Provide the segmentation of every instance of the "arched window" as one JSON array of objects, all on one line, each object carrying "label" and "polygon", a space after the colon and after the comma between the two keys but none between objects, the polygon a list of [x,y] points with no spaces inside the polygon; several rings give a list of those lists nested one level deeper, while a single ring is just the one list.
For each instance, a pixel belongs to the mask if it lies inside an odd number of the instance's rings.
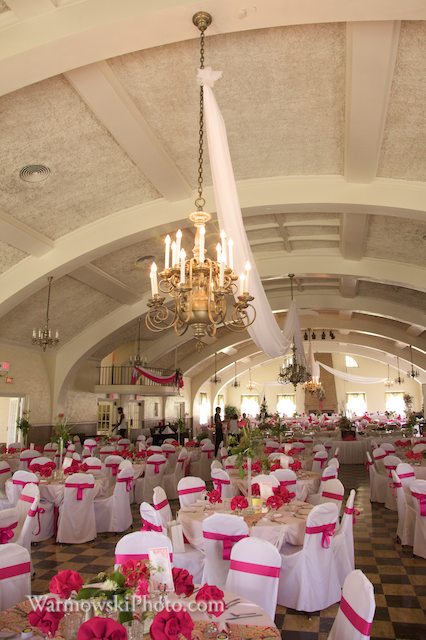
[{"label": "arched window", "polygon": [[404,399],[404,392],[385,392],[385,405],[386,411],[393,412],[404,417],[406,409]]},{"label": "arched window", "polygon": [[366,397],[366,393],[347,393],[346,412],[347,416],[350,417],[354,415],[356,416],[360,416],[364,415],[367,410]]},{"label": "arched window", "polygon": [[245,413],[249,416],[254,417],[258,414],[260,410],[259,397],[258,395],[241,395],[241,414]]},{"label": "arched window", "polygon": [[346,368],[357,368],[358,366],[358,364],[356,360],[352,357],[348,355],[345,355],[345,364]]},{"label": "arched window", "polygon": [[209,423],[209,415],[210,413],[209,408],[209,404],[207,396],[207,393],[200,393],[200,425],[208,425]]},{"label": "arched window", "polygon": [[296,398],[295,394],[289,394],[285,395],[277,395],[277,403],[276,407],[277,411],[281,416],[285,416],[289,417],[293,416],[296,411]]}]

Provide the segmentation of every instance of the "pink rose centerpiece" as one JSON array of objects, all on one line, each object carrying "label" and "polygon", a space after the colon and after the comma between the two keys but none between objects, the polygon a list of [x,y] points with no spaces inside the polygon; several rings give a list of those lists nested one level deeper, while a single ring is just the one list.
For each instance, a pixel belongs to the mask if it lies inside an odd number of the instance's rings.
[{"label": "pink rose centerpiece", "polygon": [[212,615],[218,617],[225,611],[224,592],[217,587],[206,583],[198,591],[195,598],[196,602],[205,602],[207,606],[206,612],[207,610],[208,615]]},{"label": "pink rose centerpiece", "polygon": [[56,594],[60,596],[60,598],[66,599],[70,597],[73,592],[77,593],[82,587],[84,583],[83,579],[78,572],[71,570],[61,570],[51,580],[49,585],[50,593]]},{"label": "pink rose centerpiece", "polygon": [[247,498],[244,496],[234,496],[231,500],[230,506],[232,511],[240,511],[247,508],[249,506]]}]

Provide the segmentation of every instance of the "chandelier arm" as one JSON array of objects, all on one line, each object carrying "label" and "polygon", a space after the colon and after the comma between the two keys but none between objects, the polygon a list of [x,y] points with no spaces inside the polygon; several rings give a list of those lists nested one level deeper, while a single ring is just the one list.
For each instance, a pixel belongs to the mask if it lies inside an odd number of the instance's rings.
[{"label": "chandelier arm", "polygon": [[[235,332],[242,331],[248,328],[255,321],[256,317],[256,310],[252,305],[248,303],[244,308],[238,308],[234,310],[231,316],[231,320],[224,323],[227,328],[228,329]],[[253,315],[251,319],[249,314],[248,309],[250,309]]]},{"label": "chandelier arm", "polygon": [[[151,307],[145,316],[145,322],[148,329],[154,332],[159,332],[172,327],[176,321],[176,311],[174,314],[164,303],[164,298],[157,297],[159,299],[152,303]],[[169,318],[171,315],[171,321]],[[149,306],[151,303],[148,303]]]}]

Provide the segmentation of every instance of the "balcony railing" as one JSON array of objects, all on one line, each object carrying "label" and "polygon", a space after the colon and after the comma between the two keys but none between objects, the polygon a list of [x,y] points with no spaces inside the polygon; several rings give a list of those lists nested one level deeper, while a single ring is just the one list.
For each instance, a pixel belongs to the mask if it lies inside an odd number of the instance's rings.
[{"label": "balcony railing", "polygon": [[[98,367],[99,373],[99,385],[132,385],[132,376],[133,366],[112,365],[110,366],[106,366]],[[176,371],[162,368],[149,367],[149,371],[158,376],[168,376],[173,375]],[[158,383],[154,382],[143,376],[140,376],[137,382],[134,386],[147,386],[160,387],[165,386]]]}]

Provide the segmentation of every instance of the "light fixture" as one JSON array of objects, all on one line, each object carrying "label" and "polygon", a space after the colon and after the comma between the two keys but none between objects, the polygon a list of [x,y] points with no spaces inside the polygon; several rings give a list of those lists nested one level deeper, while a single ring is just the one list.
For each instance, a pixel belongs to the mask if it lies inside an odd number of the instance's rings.
[{"label": "light fixture", "polygon": [[246,386],[246,387],[251,393],[256,387],[257,382],[252,381],[251,376],[251,368],[249,368],[249,381]]},{"label": "light fixture", "polygon": [[394,380],[390,378],[390,366],[388,363],[387,368],[387,378],[384,383],[385,386],[389,388],[389,387],[393,386],[394,382]]},{"label": "light fixture", "polygon": [[221,383],[221,379],[217,374],[217,354],[215,351],[214,358],[214,367],[215,371],[214,372],[214,376],[210,378],[210,382],[211,382],[214,384],[219,384]]},{"label": "light fixture", "polygon": [[314,331],[312,331],[311,338],[312,336],[312,340],[316,340],[316,335]]},{"label": "light fixture", "polygon": [[[293,335],[292,356],[287,361],[281,365],[278,377],[278,382],[282,384],[292,383],[296,391],[297,384],[303,384],[311,379],[311,375],[304,365],[299,363],[297,357],[297,351]],[[291,289],[291,300],[293,300],[293,282],[294,274],[289,274]]]},{"label": "light fixture", "polygon": [[146,358],[143,358],[141,354],[141,323],[142,319],[140,316],[138,319],[138,325],[136,345],[136,354],[130,356],[129,360],[131,365],[138,367],[139,366],[146,366],[147,362]]},{"label": "light fixture", "polygon": [[[256,315],[255,310],[251,304],[254,298],[249,294],[249,276],[251,267],[248,262],[245,267],[245,272],[238,277],[234,272],[232,239],[227,239],[224,230],[220,234],[221,241],[217,246],[217,260],[206,257],[205,240],[205,226],[212,216],[203,210],[205,203],[203,195],[204,112],[204,94],[202,84],[200,90],[199,114],[198,179],[198,194],[195,201],[196,211],[190,214],[189,218],[194,224],[196,230],[192,258],[182,247],[182,231],[178,229],[174,242],[168,234],[165,239],[165,259],[164,268],[159,274],[159,283],[157,277],[157,265],[153,263],[151,269],[151,297],[148,302],[149,309],[145,317],[147,327],[152,331],[159,332],[173,327],[177,335],[183,335],[191,326],[198,351],[205,346],[201,339],[206,336],[214,336],[220,324],[234,331],[243,331],[254,322]],[[193,22],[200,32],[200,68],[204,69],[204,35],[213,18],[207,12],[198,12],[193,17]],[[228,314],[227,297],[237,295],[237,299],[233,301]],[[161,294],[169,294],[172,304],[166,304],[166,297]]]},{"label": "light fixture", "polygon": [[[308,335],[308,333],[306,330],[304,333],[303,339],[306,341],[311,340],[309,339],[316,340],[316,335],[314,330],[311,331],[313,332]],[[327,338],[327,334],[325,330],[321,330],[321,340],[326,340]],[[333,331],[329,329],[328,333],[330,339],[333,340],[335,339],[335,335]]]},{"label": "light fixture", "polygon": [[[309,380],[302,385],[306,391],[312,395],[318,395],[323,388],[322,384],[317,376],[312,375],[310,380]],[[311,330],[312,329],[308,328],[307,333],[308,333],[309,347],[310,365],[313,370],[314,367],[314,360],[312,351],[311,338]]]},{"label": "light fixture", "polygon": [[407,372],[407,375],[413,379],[417,378],[419,376],[419,372],[416,368],[415,370],[413,365],[412,350],[412,345],[409,346],[410,350],[410,365],[411,363],[410,371]]},{"label": "light fixture", "polygon": [[240,383],[237,378],[237,364],[235,360],[234,367],[234,378],[233,382],[231,386],[234,388],[238,388],[240,387]]},{"label": "light fixture", "polygon": [[48,346],[53,347],[57,345],[59,341],[59,333],[60,332],[56,331],[53,337],[53,332],[49,326],[49,314],[51,291],[51,286],[53,278],[52,276],[48,276],[48,293],[46,313],[46,320],[44,326],[36,331],[36,329],[33,329],[32,336],[32,344],[37,345],[41,347],[44,352]]},{"label": "light fixture", "polygon": [[399,385],[403,384],[405,380],[400,374],[399,362],[399,358],[397,355],[397,367],[398,375],[396,379],[395,377],[394,383]]}]

